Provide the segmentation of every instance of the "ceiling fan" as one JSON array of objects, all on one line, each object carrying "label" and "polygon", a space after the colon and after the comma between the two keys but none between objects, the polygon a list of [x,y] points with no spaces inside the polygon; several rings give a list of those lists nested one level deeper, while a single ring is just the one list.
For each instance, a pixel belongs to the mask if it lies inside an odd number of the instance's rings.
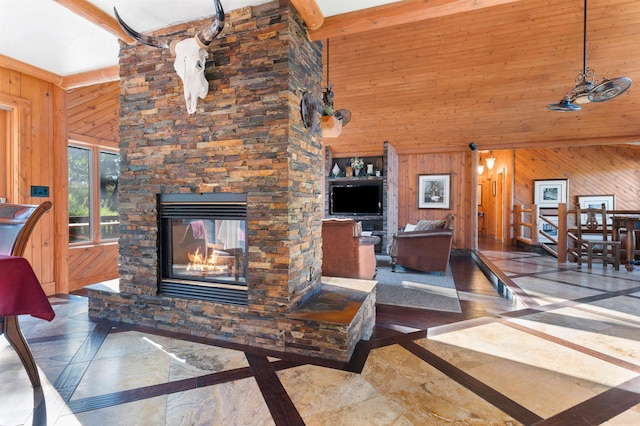
[{"label": "ceiling fan", "polygon": [[578,111],[582,109],[580,105],[592,102],[603,102],[615,98],[628,90],[632,83],[631,79],[627,77],[618,77],[611,80],[604,78],[602,82],[595,81],[595,71],[586,65],[587,25],[587,0],[584,3],[583,60],[583,68],[578,74],[575,79],[576,85],[571,91],[567,93],[561,101],[557,103],[547,105],[548,110],[567,112]]}]

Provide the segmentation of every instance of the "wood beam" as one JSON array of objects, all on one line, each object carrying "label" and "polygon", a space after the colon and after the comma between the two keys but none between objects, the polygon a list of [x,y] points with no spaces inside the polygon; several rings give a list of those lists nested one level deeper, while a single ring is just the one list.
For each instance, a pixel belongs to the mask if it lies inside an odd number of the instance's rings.
[{"label": "wood beam", "polygon": [[322,25],[325,19],[323,14],[315,0],[291,0],[291,2],[306,25],[308,30],[315,30],[319,29]]},{"label": "wood beam", "polygon": [[113,81],[119,80],[119,65],[91,71],[76,74],[63,77],[59,75],[25,63],[1,54],[0,55],[0,67],[10,69],[39,79],[53,84],[65,90]]},{"label": "wood beam", "polygon": [[76,74],[63,77],[59,85],[64,89],[67,90],[90,85],[97,84],[119,80],[119,65],[115,65],[110,67]]},{"label": "wood beam", "polygon": [[122,30],[116,19],[93,4],[86,0],[54,0],[54,1],[78,15],[91,22],[99,26],[108,32],[114,35],[129,45],[135,41]]},{"label": "wood beam", "polygon": [[[394,26],[461,13],[523,0],[434,0],[430,1],[422,0],[403,0],[403,1],[329,17],[324,20],[324,24],[316,30],[309,29],[309,36],[312,41],[323,40],[334,37],[355,34],[366,31],[379,30]],[[306,4],[304,0],[299,1]]]},{"label": "wood beam", "polygon": [[61,85],[62,77],[56,74],[28,64],[1,54],[0,55],[0,67],[9,69],[35,77],[42,80],[57,85]]}]

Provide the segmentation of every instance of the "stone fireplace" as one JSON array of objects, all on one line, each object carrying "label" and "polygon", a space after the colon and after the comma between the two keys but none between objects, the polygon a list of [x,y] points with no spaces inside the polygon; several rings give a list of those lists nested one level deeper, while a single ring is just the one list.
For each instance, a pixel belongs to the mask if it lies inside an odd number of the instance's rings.
[{"label": "stone fireplace", "polygon": [[[312,135],[303,125],[299,108],[304,91],[321,95],[322,45],[310,42],[300,21],[288,2],[276,2],[230,12],[222,34],[208,47],[209,55],[205,73],[211,87],[208,96],[199,102],[196,114],[187,114],[180,80],[174,71],[169,51],[142,45],[121,45],[120,148],[121,154],[119,292],[89,289],[89,316],[281,351],[347,361],[358,341],[372,334],[375,312],[375,294],[365,290],[363,297],[321,282],[321,235],[323,172],[322,137],[317,129]],[[216,278],[194,279],[185,276],[186,265],[167,264],[166,250],[171,251],[171,260],[187,255],[161,241],[162,233],[171,232],[171,239],[183,239],[188,225],[197,222],[212,239],[222,217],[176,217],[176,229],[164,230],[162,201],[184,194],[194,198],[227,197],[244,199],[246,219],[232,217],[234,227],[241,223],[244,241],[235,240],[227,249],[207,243],[208,248],[227,258],[218,258],[212,267],[218,268]],[[314,299],[325,300],[328,292],[353,308],[354,296],[359,308],[345,321],[314,314]],[[173,281],[194,282],[196,287],[233,288],[233,301],[168,292]],[[160,30],[157,35],[179,32],[188,38],[204,23],[194,22]]]}]

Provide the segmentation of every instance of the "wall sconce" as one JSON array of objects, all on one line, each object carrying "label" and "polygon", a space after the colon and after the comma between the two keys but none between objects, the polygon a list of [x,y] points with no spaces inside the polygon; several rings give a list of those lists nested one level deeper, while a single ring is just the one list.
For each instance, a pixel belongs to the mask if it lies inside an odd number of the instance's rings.
[{"label": "wall sconce", "polygon": [[492,170],[495,164],[496,158],[492,156],[491,150],[489,156],[489,157],[485,159],[487,165],[487,169]]}]

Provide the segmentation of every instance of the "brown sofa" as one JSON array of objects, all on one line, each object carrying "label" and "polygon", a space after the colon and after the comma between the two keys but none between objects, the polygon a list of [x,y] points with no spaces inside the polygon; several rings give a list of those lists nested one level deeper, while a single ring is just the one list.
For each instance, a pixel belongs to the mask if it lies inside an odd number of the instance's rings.
[{"label": "brown sofa", "polygon": [[366,279],[374,279],[376,272],[376,265],[375,246],[381,239],[376,236],[362,236],[360,223],[352,219],[324,219],[322,223],[322,246],[323,252],[322,275],[327,276]]},{"label": "brown sofa", "polygon": [[447,269],[452,246],[453,234],[453,216],[449,214],[443,220],[420,220],[416,226],[415,230],[399,232],[393,235],[389,252],[391,258],[392,272],[396,271],[396,264],[404,267],[425,272],[440,272],[443,276]]}]

